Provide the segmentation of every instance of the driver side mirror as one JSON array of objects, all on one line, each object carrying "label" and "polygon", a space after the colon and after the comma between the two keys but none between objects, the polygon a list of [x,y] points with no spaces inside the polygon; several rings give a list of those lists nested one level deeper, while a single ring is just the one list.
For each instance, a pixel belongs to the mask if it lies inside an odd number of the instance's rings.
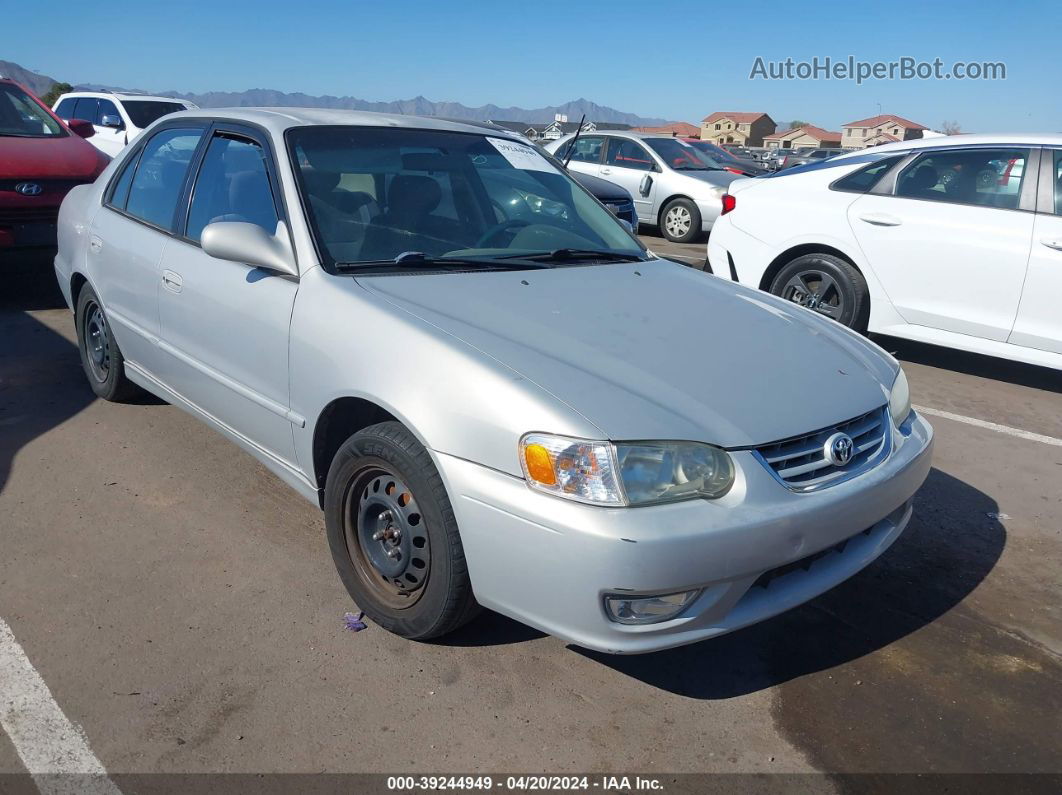
[{"label": "driver side mirror", "polygon": [[278,222],[276,231],[273,235],[257,224],[231,221],[209,223],[203,230],[201,237],[202,250],[214,258],[251,265],[294,277],[299,275],[286,227],[283,222]]},{"label": "driver side mirror", "polygon": [[86,139],[92,137],[95,133],[95,129],[92,123],[88,121],[80,119],[70,119],[67,124],[71,131],[81,137]]},{"label": "driver side mirror", "polygon": [[652,175],[647,173],[643,178],[639,186],[639,194],[644,198],[649,196],[653,183]]},{"label": "driver side mirror", "polygon": [[101,121],[101,126],[114,129],[121,129],[124,125],[120,116],[108,114],[102,116]]}]

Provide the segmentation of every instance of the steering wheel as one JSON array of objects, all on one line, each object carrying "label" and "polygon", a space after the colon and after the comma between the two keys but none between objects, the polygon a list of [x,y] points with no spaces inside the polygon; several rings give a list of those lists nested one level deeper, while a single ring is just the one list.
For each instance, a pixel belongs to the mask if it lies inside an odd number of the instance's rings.
[{"label": "steering wheel", "polygon": [[529,226],[531,222],[521,219],[509,219],[493,226],[484,232],[476,242],[473,248],[490,248],[487,244],[500,234],[507,231]]}]

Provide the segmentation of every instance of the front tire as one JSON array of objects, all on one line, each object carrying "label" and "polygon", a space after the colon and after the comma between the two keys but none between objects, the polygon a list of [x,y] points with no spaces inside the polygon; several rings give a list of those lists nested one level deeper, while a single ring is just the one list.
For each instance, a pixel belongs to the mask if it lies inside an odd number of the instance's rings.
[{"label": "front tire", "polygon": [[329,544],[340,578],[357,605],[379,626],[408,639],[426,640],[448,634],[474,618],[480,608],[474,599],[456,520],[445,487],[427,451],[411,433],[398,422],[386,422],[369,427],[351,436],[336,454],[329,469],[325,490],[325,517]]},{"label": "front tire", "polygon": [[126,377],[123,357],[98,297],[90,286],[86,285],[79,292],[75,316],[78,344],[83,369],[92,389],[97,396],[112,402],[123,402],[140,395],[143,391]]},{"label": "front tire", "polygon": [[701,215],[695,203],[688,199],[682,198],[675,198],[668,202],[662,210],[660,218],[660,226],[662,234],[667,240],[677,243],[692,243],[701,236]]},{"label": "front tire", "polygon": [[865,280],[859,271],[848,262],[836,256],[824,253],[811,253],[797,257],[782,267],[771,283],[770,293],[808,308],[860,332],[865,332],[869,318],[869,296]]}]

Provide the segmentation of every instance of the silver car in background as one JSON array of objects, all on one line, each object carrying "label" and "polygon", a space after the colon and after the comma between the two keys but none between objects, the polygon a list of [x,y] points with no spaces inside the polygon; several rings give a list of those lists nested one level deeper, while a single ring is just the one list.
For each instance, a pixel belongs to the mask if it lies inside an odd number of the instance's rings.
[{"label": "silver car in background", "polygon": [[[633,196],[639,222],[658,226],[664,237],[673,242],[691,243],[710,230],[722,207],[721,199],[729,184],[740,177],[724,169],[708,165],[687,142],[675,137],[610,130],[607,134],[580,134],[571,151],[570,170],[602,177],[627,189]],[[575,138],[574,133],[545,146],[562,161],[567,158],[569,145]]]},{"label": "silver car in background", "polygon": [[[646,652],[714,637],[794,607],[853,575],[885,551],[903,531],[930,466],[932,428],[912,410],[906,378],[895,360],[864,338],[802,307],[651,255],[615,217],[552,162],[512,135],[434,119],[311,109],[214,109],[174,114],[154,124],[91,185],[72,188],[61,208],[55,274],[74,316],[83,371],[97,396],[120,402],[143,388],[192,413],[247,451],[324,513],[327,538],[340,578],[359,607],[381,627],[413,640],[437,637],[463,626],[482,605],[587,648],[616,653]],[[267,586],[304,594],[300,585],[274,581]]]}]

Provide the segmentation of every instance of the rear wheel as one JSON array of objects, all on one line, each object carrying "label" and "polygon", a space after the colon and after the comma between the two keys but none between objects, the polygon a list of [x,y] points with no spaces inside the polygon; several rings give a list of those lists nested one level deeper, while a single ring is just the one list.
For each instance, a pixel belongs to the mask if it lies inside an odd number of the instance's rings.
[{"label": "rear wheel", "polygon": [[91,387],[97,396],[109,401],[120,402],[135,397],[141,393],[141,389],[125,376],[124,359],[112,332],[103,308],[93,289],[85,284],[78,296],[75,318],[79,350],[84,371]]},{"label": "rear wheel", "polygon": [[799,256],[788,263],[777,273],[769,289],[773,294],[803,306],[861,332],[865,331],[869,317],[869,298],[865,280],[856,268],[846,261],[833,255],[822,253],[813,253]]},{"label": "rear wheel", "polygon": [[676,198],[667,203],[661,213],[661,221],[660,225],[663,236],[671,242],[680,243],[689,243],[694,241],[701,235],[701,216],[697,207],[691,200],[683,198]]},{"label": "rear wheel", "polygon": [[446,490],[428,452],[406,428],[395,421],[368,427],[349,438],[335,455],[326,480],[325,507],[327,532],[334,563],[347,590],[361,609],[376,623],[395,634],[412,639],[428,639],[450,633],[474,617],[480,609],[474,600],[457,525]]}]

